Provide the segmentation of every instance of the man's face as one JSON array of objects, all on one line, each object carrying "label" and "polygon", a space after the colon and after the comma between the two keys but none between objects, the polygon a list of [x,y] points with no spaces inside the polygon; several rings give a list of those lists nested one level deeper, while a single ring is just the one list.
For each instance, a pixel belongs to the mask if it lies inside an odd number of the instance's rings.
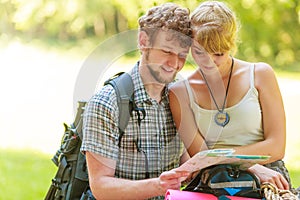
[{"label": "man's face", "polygon": [[151,47],[144,50],[143,53],[145,57],[145,64],[146,64],[151,76],[158,82],[164,84],[169,83],[173,81],[178,71],[180,71],[183,67],[187,56],[189,51],[189,46],[185,47],[182,47],[177,37],[171,33],[164,31],[159,31],[154,39]]}]

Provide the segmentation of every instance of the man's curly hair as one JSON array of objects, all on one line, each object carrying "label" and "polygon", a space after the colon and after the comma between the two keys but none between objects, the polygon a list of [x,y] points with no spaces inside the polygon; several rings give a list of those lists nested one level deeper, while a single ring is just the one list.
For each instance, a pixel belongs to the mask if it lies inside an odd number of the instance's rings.
[{"label": "man's curly hair", "polygon": [[156,6],[152,8],[144,15],[140,17],[138,21],[140,30],[146,32],[150,38],[150,41],[152,44],[158,30],[172,31],[172,37],[177,37],[183,47],[184,46],[191,45],[192,32],[189,14],[190,14],[189,9],[181,7],[174,3],[166,3],[159,6]]}]

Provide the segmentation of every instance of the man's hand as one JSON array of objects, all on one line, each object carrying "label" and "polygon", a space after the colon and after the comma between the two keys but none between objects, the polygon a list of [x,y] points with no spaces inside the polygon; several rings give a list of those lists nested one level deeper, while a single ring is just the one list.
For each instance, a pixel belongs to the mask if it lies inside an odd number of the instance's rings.
[{"label": "man's hand", "polygon": [[165,195],[166,191],[169,189],[179,190],[181,185],[181,181],[186,179],[189,175],[189,173],[187,172],[181,172],[173,170],[169,171],[167,171],[162,173],[158,178],[158,185],[161,192],[161,195]]}]

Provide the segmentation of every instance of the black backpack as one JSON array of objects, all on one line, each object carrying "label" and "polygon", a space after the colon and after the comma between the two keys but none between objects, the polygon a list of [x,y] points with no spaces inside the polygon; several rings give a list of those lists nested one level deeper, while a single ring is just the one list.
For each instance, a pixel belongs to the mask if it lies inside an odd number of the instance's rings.
[{"label": "black backpack", "polygon": [[[74,200],[81,199],[83,194],[86,192],[89,186],[88,174],[85,157],[80,151],[82,140],[82,116],[86,103],[85,101],[79,101],[77,111],[74,122],[69,126],[64,123],[65,131],[62,138],[60,147],[57,151],[52,160],[58,169],[49,189],[44,200]],[[133,94],[134,88],[131,76],[128,73],[120,72],[105,82],[104,85],[111,84],[115,90],[120,114],[119,115],[119,145],[125,129],[128,123],[132,110],[134,110],[135,105],[133,101]]]},{"label": "black backpack", "polygon": [[250,172],[246,170],[239,169],[239,166],[235,165],[227,164],[218,164],[220,165],[215,165],[202,169],[197,175],[183,190],[186,191],[190,191],[197,192],[214,194],[215,196],[220,197],[226,195],[245,197],[253,198],[257,198],[261,199],[262,197],[260,190],[260,181],[255,175]]}]

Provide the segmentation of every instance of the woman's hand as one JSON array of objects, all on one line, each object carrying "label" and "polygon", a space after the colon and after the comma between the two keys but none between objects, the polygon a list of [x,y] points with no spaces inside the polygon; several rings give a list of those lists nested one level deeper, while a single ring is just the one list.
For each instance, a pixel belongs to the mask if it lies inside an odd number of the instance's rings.
[{"label": "woman's hand", "polygon": [[258,164],[257,164],[247,169],[254,174],[259,178],[261,183],[269,182],[277,186],[278,189],[282,189],[287,190],[289,189],[289,184],[285,178],[284,179],[283,175],[278,172],[263,166]]}]

